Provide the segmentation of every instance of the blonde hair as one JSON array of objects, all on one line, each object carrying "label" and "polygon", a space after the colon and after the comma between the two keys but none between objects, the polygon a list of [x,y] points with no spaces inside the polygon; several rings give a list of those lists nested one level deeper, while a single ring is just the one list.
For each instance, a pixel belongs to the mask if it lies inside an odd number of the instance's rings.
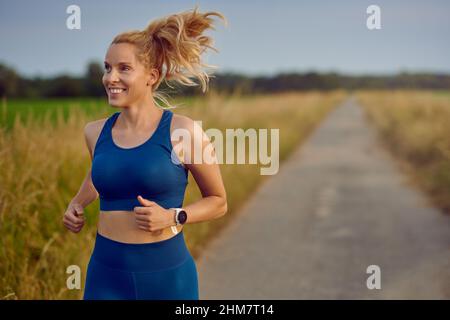
[{"label": "blonde hair", "polygon": [[[128,43],[135,45],[137,58],[149,71],[152,67],[159,71],[159,80],[152,86],[153,98],[159,99],[171,108],[177,107],[171,105],[164,96],[163,92],[157,90],[164,79],[168,87],[173,88],[169,82],[176,82],[188,86],[197,86],[198,84],[189,77],[196,77],[200,82],[203,93],[207,91],[210,78],[215,77],[202,69],[203,67],[215,69],[216,66],[203,63],[199,60],[201,55],[207,48],[219,52],[212,45],[213,40],[209,37],[202,34],[208,28],[215,30],[212,19],[208,16],[216,16],[222,18],[227,26],[226,18],[218,12],[199,13],[197,6],[192,10],[170,15],[153,21],[143,30],[134,30],[121,33],[114,38],[111,44]],[[155,99],[154,100],[156,105],[162,108]]]}]

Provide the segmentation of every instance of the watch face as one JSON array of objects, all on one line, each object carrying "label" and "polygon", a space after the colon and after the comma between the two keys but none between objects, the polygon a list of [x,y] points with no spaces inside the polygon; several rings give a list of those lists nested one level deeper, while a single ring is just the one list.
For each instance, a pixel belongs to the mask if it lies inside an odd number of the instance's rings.
[{"label": "watch face", "polygon": [[187,213],[183,210],[181,210],[178,215],[179,222],[182,224],[184,224],[186,222],[187,218]]}]

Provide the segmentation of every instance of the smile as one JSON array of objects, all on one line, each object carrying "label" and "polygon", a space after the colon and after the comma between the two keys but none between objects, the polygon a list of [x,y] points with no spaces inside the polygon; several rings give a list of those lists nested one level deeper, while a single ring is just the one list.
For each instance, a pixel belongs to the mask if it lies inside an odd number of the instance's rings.
[{"label": "smile", "polygon": [[110,93],[116,94],[121,93],[127,90],[123,88],[110,88],[112,87],[108,88]]}]

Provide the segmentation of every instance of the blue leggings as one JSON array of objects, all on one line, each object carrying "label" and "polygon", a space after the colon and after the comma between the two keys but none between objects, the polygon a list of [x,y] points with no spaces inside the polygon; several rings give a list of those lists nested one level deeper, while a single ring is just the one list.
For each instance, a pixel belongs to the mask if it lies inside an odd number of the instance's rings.
[{"label": "blue leggings", "polygon": [[102,236],[97,232],[95,244],[88,266],[83,300],[90,300],[198,300],[198,277],[195,262],[185,243],[183,230],[176,235],[169,239],[151,243],[135,244],[118,242]]}]

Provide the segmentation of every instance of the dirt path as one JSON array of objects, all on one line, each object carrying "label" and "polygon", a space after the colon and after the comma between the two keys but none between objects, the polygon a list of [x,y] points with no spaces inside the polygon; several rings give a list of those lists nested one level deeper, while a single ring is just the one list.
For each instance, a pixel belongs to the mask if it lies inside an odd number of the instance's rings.
[{"label": "dirt path", "polygon": [[[398,170],[390,157],[377,142],[374,129],[365,120],[362,110],[354,98],[350,98],[333,111],[302,147],[298,149],[282,165],[279,172],[262,185],[220,237],[214,239],[197,263],[200,288],[200,299],[411,299],[450,299],[450,217],[427,205],[423,194],[407,184],[407,180]],[[366,281],[369,276],[366,272],[368,265],[379,265],[381,272],[381,289],[368,290]]]}]

